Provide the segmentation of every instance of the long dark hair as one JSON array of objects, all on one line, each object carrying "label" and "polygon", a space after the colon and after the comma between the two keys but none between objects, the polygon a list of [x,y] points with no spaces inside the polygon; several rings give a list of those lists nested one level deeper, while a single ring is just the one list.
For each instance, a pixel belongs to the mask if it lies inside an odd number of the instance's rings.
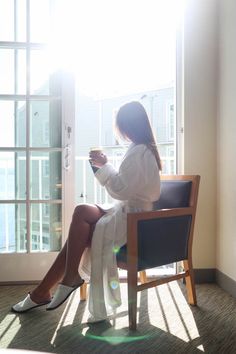
[{"label": "long dark hair", "polygon": [[121,106],[116,114],[115,121],[115,125],[116,133],[121,137],[126,140],[130,140],[136,144],[144,144],[151,150],[155,157],[160,171],[162,169],[160,156],[157,147],[156,140],[154,136],[153,132],[146,110],[140,102],[136,101],[132,101]]}]

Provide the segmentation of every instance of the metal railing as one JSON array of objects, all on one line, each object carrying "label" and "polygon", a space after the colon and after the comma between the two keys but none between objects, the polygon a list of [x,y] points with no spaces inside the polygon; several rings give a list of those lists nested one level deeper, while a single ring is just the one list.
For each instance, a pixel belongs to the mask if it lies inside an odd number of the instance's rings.
[{"label": "metal railing", "polygon": [[[81,156],[77,155],[75,158],[76,168],[76,182],[77,180],[76,189],[76,203],[94,203],[96,204],[111,203],[113,199],[109,196],[105,189],[102,187],[94,176],[90,165],[88,156]],[[110,161],[117,170],[124,155],[125,151],[119,150],[119,155],[114,153],[114,150],[111,154],[111,150],[117,149],[113,147],[106,147],[105,150],[109,163]],[[167,157],[162,157],[162,163],[163,167],[162,174],[175,174],[175,157],[171,156],[170,157],[166,156]]]}]

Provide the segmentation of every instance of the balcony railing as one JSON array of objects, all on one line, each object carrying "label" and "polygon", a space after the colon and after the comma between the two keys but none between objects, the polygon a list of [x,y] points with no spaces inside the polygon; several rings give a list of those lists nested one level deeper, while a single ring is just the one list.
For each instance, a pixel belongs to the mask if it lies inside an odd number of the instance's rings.
[{"label": "balcony railing", "polygon": [[[99,184],[97,180],[94,176],[90,165],[88,156],[77,155],[75,158],[76,164],[76,203],[93,203],[97,204],[110,203],[112,202],[112,198],[108,194],[104,188]],[[109,147],[105,147],[104,150],[108,158],[108,161],[112,163],[114,167],[118,169],[118,168],[125,153],[126,149],[120,147],[113,146]],[[163,167],[162,174],[175,174],[175,156],[166,156],[162,158],[162,163]]]}]

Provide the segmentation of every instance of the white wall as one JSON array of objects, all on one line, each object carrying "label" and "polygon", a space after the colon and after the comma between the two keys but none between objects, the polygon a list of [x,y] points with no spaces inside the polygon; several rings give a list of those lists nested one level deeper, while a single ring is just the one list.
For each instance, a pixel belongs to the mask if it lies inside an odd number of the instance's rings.
[{"label": "white wall", "polygon": [[220,22],[219,41],[219,70],[220,74],[219,87],[217,139],[218,148],[217,153],[217,174],[218,178],[217,185],[217,193],[218,197],[217,204],[217,228],[218,232],[217,239],[217,261],[216,265],[219,270],[236,281],[236,180],[236,118],[236,0],[219,0],[219,18]]},{"label": "white wall", "polygon": [[185,19],[184,60],[184,91],[185,95],[184,110],[184,174],[200,174],[201,176],[199,200],[197,214],[193,247],[193,260],[194,268],[215,268],[216,264],[216,150],[216,123],[217,73],[217,0],[188,0],[186,10]]}]

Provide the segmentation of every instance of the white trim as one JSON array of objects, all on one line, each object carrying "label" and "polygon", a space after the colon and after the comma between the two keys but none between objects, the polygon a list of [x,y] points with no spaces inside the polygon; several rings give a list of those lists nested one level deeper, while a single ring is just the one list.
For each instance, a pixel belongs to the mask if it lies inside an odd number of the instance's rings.
[{"label": "white trim", "polygon": [[[33,199],[29,202],[31,202],[31,204],[38,204],[42,203],[55,204],[62,204],[62,200],[60,199],[56,200],[55,198],[54,200],[48,199]],[[26,204],[26,200],[22,200],[12,199],[5,200],[1,199],[0,202],[0,204]]]},{"label": "white trim", "polygon": [[43,50],[47,48],[47,45],[39,43],[28,43],[24,42],[6,41],[0,41],[0,48],[15,49],[26,49],[27,47],[31,49],[43,49]]},{"label": "white trim", "polygon": [[[62,75],[63,86],[62,87],[62,145],[65,149],[69,146],[67,157],[70,165],[66,168],[64,167],[62,171],[62,187],[63,185],[62,194],[63,205],[62,216],[63,214],[62,227],[63,243],[65,242],[69,229],[72,214],[75,202],[75,157],[75,82],[74,77],[72,74],[64,72]],[[65,166],[64,161],[62,161],[62,166]],[[66,157],[62,155],[62,160]]]},{"label": "white trim", "polygon": [[[0,100],[9,101],[26,101],[27,97],[27,95],[21,94],[0,94]],[[34,95],[30,95],[31,101],[52,101],[59,100],[62,98],[58,96],[46,95],[38,95],[32,94]]]},{"label": "white trim", "polygon": [[177,30],[176,37],[176,106],[176,158],[177,174],[184,174],[184,25],[182,20],[181,25]]}]

